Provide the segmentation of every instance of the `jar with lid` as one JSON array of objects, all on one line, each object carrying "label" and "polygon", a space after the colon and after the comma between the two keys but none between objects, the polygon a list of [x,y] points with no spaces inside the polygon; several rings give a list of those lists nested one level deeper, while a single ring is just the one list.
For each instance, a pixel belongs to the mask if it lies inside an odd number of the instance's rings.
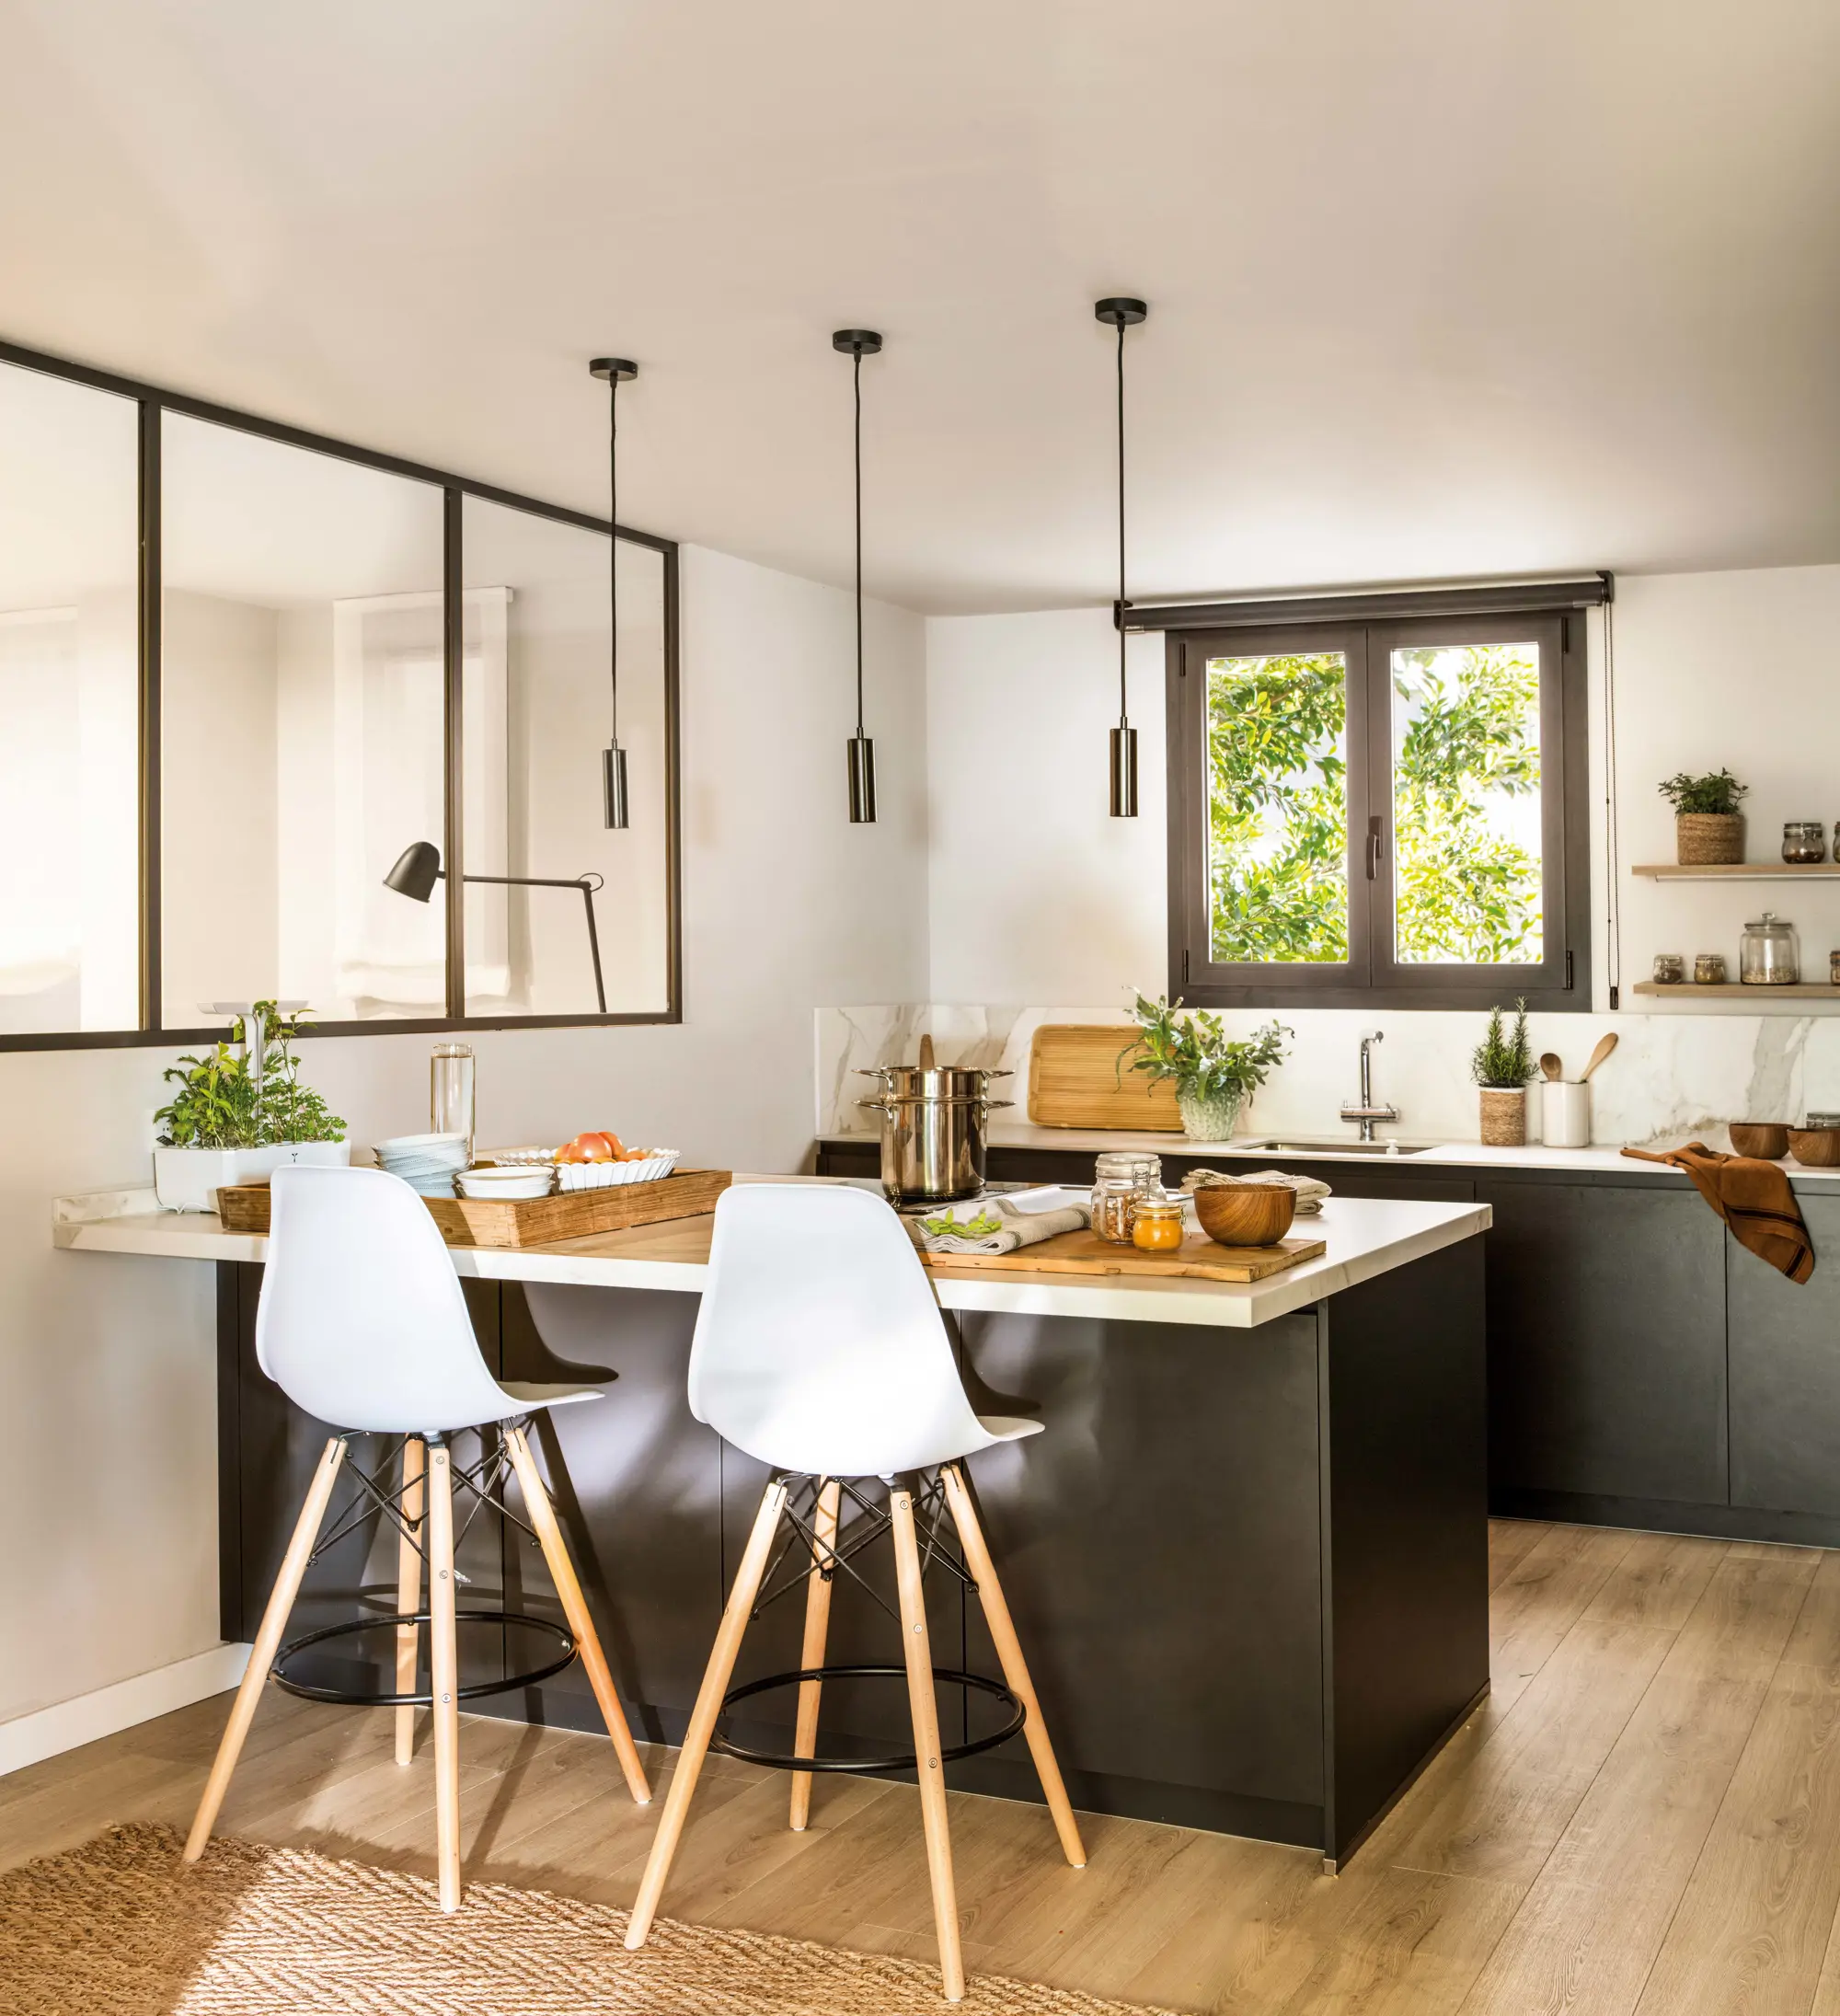
[{"label": "jar with lid", "polygon": [[1755,985],[1793,985],[1800,979],[1797,943],[1793,927],[1766,910],[1759,919],[1747,923],[1740,940],[1740,983]]},{"label": "jar with lid", "polygon": [[1149,1151],[1115,1151],[1099,1154],[1096,1159],[1095,1183],[1091,1197],[1091,1229],[1099,1238],[1117,1244],[1132,1244],[1135,1212],[1142,1199],[1161,1193],[1161,1163],[1159,1155]]},{"label": "jar with lid", "polygon": [[1783,829],[1782,858],[1787,865],[1812,865],[1822,863],[1826,858],[1824,824],[1820,821],[1786,822]]},{"label": "jar with lid", "polygon": [[1179,1251],[1184,1242],[1183,1201],[1159,1189],[1138,1196],[1133,1214],[1132,1243],[1139,1250],[1153,1252]]}]

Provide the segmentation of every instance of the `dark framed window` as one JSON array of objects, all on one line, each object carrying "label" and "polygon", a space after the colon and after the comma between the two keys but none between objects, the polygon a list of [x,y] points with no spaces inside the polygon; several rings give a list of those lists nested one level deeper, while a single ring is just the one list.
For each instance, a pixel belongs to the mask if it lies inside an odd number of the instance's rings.
[{"label": "dark framed window", "polygon": [[[681,1020],[677,549],[673,542],[443,471],[0,342],[0,798],[17,832],[0,861],[0,1050],[197,1043],[223,1033],[224,1002],[278,996],[309,1002],[317,1035]],[[604,829],[599,756],[609,729],[609,566],[619,566],[621,732],[628,755],[630,824]],[[58,870],[47,874],[30,841],[52,829],[69,835]]]},{"label": "dark framed window", "polygon": [[1590,1008],[1585,647],[1582,615],[1567,608],[1414,610],[1403,595],[1341,612],[1326,597],[1301,620],[1175,623],[1167,633],[1170,987],[1192,1006],[1468,1008],[1524,996],[1531,1008]]}]

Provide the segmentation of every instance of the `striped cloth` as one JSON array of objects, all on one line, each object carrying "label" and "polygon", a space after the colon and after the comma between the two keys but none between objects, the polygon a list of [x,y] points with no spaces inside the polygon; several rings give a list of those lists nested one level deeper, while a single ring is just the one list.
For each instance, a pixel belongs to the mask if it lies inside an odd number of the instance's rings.
[{"label": "striped cloth", "polygon": [[1627,1157],[1667,1164],[1684,1170],[1741,1243],[1795,1283],[1807,1283],[1815,1267],[1813,1246],[1786,1172],[1775,1163],[1713,1151],[1696,1141],[1672,1151],[1653,1153],[1626,1146],[1621,1152]]}]

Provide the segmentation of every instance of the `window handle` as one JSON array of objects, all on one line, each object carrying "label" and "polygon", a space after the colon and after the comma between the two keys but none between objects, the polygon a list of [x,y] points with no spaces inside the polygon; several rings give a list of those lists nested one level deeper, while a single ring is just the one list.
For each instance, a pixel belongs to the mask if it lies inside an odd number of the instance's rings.
[{"label": "window handle", "polygon": [[1378,864],[1384,858],[1385,850],[1383,816],[1370,815],[1366,837],[1365,868],[1366,879],[1371,881],[1376,879]]}]

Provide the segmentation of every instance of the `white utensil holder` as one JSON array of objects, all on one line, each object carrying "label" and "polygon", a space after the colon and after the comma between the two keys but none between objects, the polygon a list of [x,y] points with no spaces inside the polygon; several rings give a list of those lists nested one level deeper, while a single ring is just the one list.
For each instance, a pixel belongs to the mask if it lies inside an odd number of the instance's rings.
[{"label": "white utensil holder", "polygon": [[1581,1147],[1589,1145],[1592,1135],[1591,1086],[1586,1081],[1547,1081],[1541,1085],[1541,1117],[1543,1144],[1554,1147]]}]

